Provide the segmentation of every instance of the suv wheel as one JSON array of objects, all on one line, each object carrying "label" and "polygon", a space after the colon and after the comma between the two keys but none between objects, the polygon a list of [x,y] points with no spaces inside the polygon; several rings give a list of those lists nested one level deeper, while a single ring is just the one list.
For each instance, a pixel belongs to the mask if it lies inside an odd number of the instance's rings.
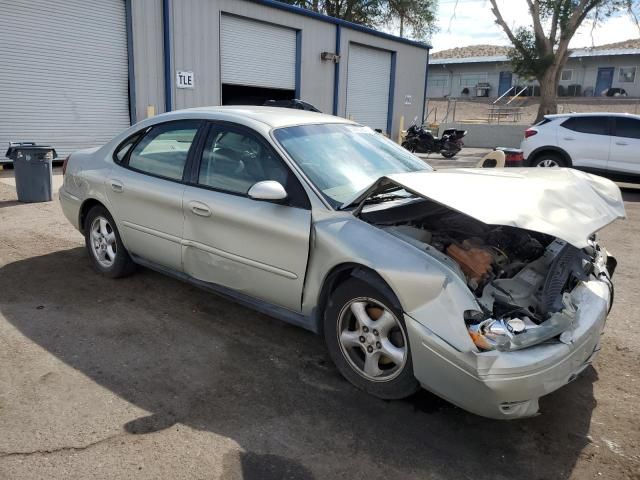
[{"label": "suv wheel", "polygon": [[559,155],[555,153],[542,153],[535,158],[530,166],[539,167],[566,167],[567,165],[565,160]]},{"label": "suv wheel", "polygon": [[352,278],[339,285],[330,297],[324,320],[324,334],[329,353],[334,363],[343,376],[357,387],[379,398],[386,399],[400,399],[411,395],[419,389],[419,384],[414,376],[407,332],[401,311],[394,307],[396,303],[372,286],[360,280]]}]

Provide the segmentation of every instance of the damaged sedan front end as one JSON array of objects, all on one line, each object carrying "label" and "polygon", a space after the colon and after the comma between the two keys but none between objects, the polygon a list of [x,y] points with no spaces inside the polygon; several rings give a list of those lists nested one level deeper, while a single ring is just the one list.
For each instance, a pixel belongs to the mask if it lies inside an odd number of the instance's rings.
[{"label": "damaged sedan front end", "polygon": [[[619,190],[612,182],[570,170],[560,171],[543,186],[537,172],[524,169],[517,173],[486,173],[471,170],[390,175],[350,203],[359,218],[438,260],[449,271],[440,296],[405,314],[416,377],[425,388],[470,411],[493,418],[517,418],[537,414],[538,399],[573,380],[592,360],[599,347],[599,340],[613,297],[612,277],[616,262],[598,243],[595,232],[618,218],[625,217]],[[503,208],[511,192],[513,201]]]}]

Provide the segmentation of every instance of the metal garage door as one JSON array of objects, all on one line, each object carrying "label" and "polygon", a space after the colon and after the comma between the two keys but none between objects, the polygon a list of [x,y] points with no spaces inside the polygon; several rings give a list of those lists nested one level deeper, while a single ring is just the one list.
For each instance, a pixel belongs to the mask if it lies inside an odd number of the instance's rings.
[{"label": "metal garage door", "polygon": [[103,144],[130,124],[128,94],[127,45],[124,0],[119,0],[0,0],[0,151],[0,155],[4,155],[4,145],[9,141],[34,141],[53,145],[62,156],[77,149]]},{"label": "metal garage door", "polygon": [[221,18],[221,61],[222,83],[293,90],[295,89],[296,54],[296,33],[294,29],[286,28],[224,14]]},{"label": "metal garage door", "polygon": [[370,127],[386,131],[391,72],[391,53],[382,50],[351,44],[349,48],[347,92],[347,106],[346,115],[355,121]]}]

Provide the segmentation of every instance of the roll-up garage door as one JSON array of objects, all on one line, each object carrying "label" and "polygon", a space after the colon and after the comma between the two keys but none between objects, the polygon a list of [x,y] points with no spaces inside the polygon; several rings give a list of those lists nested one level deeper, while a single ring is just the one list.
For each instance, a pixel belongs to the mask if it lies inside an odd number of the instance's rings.
[{"label": "roll-up garage door", "polygon": [[228,15],[221,15],[221,59],[222,83],[229,84],[273,88],[291,90],[295,90],[296,52],[296,31],[290,28],[282,27]]},{"label": "roll-up garage door", "polygon": [[391,72],[391,56],[390,52],[354,44],[350,44],[348,58],[347,105],[346,115],[355,121],[369,127],[386,131]]},{"label": "roll-up garage door", "polygon": [[128,93],[128,74],[125,5],[124,0],[31,0],[27,1],[0,0],[0,149],[9,141],[33,141],[54,146],[59,154],[64,155],[77,149],[101,145],[130,125]]}]

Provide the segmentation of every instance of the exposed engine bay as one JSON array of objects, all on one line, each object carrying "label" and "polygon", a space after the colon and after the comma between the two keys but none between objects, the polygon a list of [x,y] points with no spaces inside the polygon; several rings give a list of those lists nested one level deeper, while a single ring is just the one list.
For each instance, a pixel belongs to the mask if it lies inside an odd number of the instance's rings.
[{"label": "exposed engine bay", "polygon": [[547,235],[507,226],[490,226],[448,208],[432,204],[435,208],[428,214],[415,218],[393,223],[374,213],[371,218],[380,228],[429,253],[448,265],[462,277],[477,299],[482,311],[465,311],[465,321],[474,343],[481,349],[513,350],[530,346],[555,337],[560,341],[570,341],[570,329],[575,310],[569,294],[577,284],[594,276],[607,282],[611,286],[603,257],[594,239],[588,248],[581,250],[566,242]]}]

